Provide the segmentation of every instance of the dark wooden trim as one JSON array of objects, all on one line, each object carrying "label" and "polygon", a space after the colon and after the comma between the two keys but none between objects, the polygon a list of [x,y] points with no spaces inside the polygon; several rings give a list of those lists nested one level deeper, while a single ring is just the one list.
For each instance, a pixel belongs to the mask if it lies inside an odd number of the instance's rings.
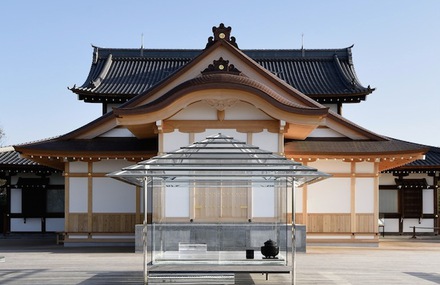
[{"label": "dark wooden trim", "polygon": [[46,213],[43,215],[27,215],[20,213],[10,213],[9,216],[9,218],[47,218],[64,218],[64,213]]},{"label": "dark wooden trim", "polygon": [[379,190],[399,190],[398,186],[396,185],[379,185]]}]

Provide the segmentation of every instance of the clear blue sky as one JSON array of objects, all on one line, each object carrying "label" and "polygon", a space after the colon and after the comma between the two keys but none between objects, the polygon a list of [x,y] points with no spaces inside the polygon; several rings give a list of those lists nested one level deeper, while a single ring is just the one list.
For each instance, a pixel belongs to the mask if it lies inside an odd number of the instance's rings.
[{"label": "clear blue sky", "polygon": [[240,48],[277,49],[301,48],[301,34],[304,34],[304,48],[342,48],[354,44],[353,55],[356,72],[363,85],[369,85],[377,89],[365,102],[345,107],[343,111],[347,118],[364,127],[380,134],[404,140],[436,146],[440,146],[440,43],[440,0],[363,1],[327,0],[315,1],[277,0],[267,1],[245,0],[197,1],[161,0],[151,1],[92,1],[88,0],[60,1],[7,0],[0,3],[0,95],[1,101],[0,124],[7,136],[2,145],[18,144],[60,135],[75,129],[101,115],[101,106],[78,101],[76,95],[67,89],[75,84],[80,85],[85,81],[91,64],[92,52],[91,44],[103,47],[140,48],[143,33],[145,48],[204,48],[212,28],[222,22],[230,26]]}]

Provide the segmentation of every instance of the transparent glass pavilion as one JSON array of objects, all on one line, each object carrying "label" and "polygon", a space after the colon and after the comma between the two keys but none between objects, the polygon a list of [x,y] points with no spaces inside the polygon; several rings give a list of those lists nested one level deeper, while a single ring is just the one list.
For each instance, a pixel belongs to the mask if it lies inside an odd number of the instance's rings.
[{"label": "transparent glass pavilion", "polygon": [[[152,225],[144,224],[144,269],[145,283],[159,276],[170,276],[174,274],[211,274],[209,280],[213,282],[213,274],[245,272],[252,273],[291,273],[293,285],[295,281],[295,223],[294,219],[295,187],[329,177],[329,175],[281,156],[222,134],[217,134],[178,150],[160,155],[108,175],[111,177],[143,187],[145,202],[152,213]],[[276,242],[279,252],[276,256],[266,257],[259,250],[269,240]],[[205,280],[201,279],[200,284],[207,284]]]}]

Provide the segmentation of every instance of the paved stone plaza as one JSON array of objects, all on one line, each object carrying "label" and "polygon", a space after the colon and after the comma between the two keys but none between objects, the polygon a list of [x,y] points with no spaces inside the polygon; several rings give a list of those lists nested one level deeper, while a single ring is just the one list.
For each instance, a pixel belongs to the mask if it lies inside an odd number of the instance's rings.
[{"label": "paved stone plaza", "polygon": [[[414,240],[409,237],[402,237],[396,238],[388,237],[382,240],[378,248],[321,247],[309,246],[306,254],[297,254],[297,285],[316,284],[344,284],[440,284],[440,239],[423,237]],[[6,239],[0,237],[0,257],[4,256],[4,260],[0,258],[0,284],[4,285],[15,284],[83,284],[142,284],[142,254],[134,253],[134,247],[100,247],[66,248],[60,245],[55,245],[55,239],[38,237],[32,240],[11,237]],[[262,274],[241,274],[236,276],[236,284],[260,284],[275,285],[289,284],[287,275],[270,275],[268,281]]]}]

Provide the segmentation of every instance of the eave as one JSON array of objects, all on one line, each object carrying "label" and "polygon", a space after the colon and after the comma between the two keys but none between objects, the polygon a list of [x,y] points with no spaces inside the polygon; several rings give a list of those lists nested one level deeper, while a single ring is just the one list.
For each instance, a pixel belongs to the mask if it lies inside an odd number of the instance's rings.
[{"label": "eave", "polygon": [[15,148],[22,156],[39,163],[54,168],[64,170],[64,162],[73,161],[96,161],[110,159],[123,159],[131,161],[137,161],[148,158],[157,154],[157,138],[146,140],[139,140],[135,138],[97,138],[89,140],[80,139],[76,140],[64,140],[56,139],[29,144],[16,146]]},{"label": "eave", "polygon": [[424,146],[407,142],[399,141],[390,139],[385,141],[331,141],[330,139],[326,141],[315,142],[311,141],[293,142],[287,142],[285,145],[285,155],[300,162],[314,161],[319,160],[342,160],[348,162],[358,162],[362,161],[371,162],[379,163],[379,171],[384,171],[390,169],[396,168],[420,159],[424,159],[424,155],[430,149]]}]

